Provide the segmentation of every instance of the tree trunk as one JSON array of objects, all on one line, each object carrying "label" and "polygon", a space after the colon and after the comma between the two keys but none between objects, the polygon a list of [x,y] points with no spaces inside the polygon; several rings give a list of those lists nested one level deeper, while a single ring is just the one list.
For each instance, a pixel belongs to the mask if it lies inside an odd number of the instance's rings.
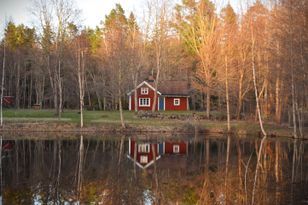
[{"label": "tree trunk", "polygon": [[85,81],[84,76],[84,56],[83,51],[79,51],[77,52],[78,58],[78,72],[77,70],[78,76],[79,94],[80,112],[80,127],[82,130],[83,126],[83,115],[84,97],[85,89],[84,85]]},{"label": "tree trunk", "polygon": [[[293,60],[291,59],[291,67],[292,71],[291,76],[291,88],[292,92],[291,90],[292,100],[292,111],[293,127],[293,134],[296,139],[297,137],[297,132],[296,115],[295,94],[295,90],[294,73],[293,62],[292,62]],[[292,54],[292,49],[291,51],[291,56]]]},{"label": "tree trunk", "polygon": [[92,103],[91,96],[88,84],[87,82],[83,83],[85,84],[87,93],[88,101],[88,110],[89,108],[93,110],[93,109]]},{"label": "tree trunk", "polygon": [[238,100],[237,112],[236,117],[237,115],[237,120],[241,119],[240,118],[242,106],[243,96],[243,84],[244,72],[240,71],[239,87]]},{"label": "tree trunk", "polygon": [[27,76],[25,71],[24,76],[22,82],[22,88],[21,86],[22,94],[22,99],[21,97],[22,103],[22,108],[26,108],[26,101],[27,95],[26,97],[27,82]]},{"label": "tree trunk", "polygon": [[211,90],[209,86],[207,86],[206,89],[206,113],[207,119],[210,119],[210,94],[211,96],[210,90]]},{"label": "tree trunk", "polygon": [[62,103],[63,99],[62,81],[61,72],[61,61],[59,58],[58,67],[58,74],[57,72],[58,78],[57,76],[58,80],[57,78],[59,97],[58,113],[58,118],[61,119],[62,109],[63,101]]},{"label": "tree trunk", "polygon": [[33,82],[33,78],[32,71],[30,71],[30,81],[29,92],[28,96],[29,94],[28,99],[28,107],[30,110],[32,103],[32,94],[33,84],[32,86]]},{"label": "tree trunk", "polygon": [[253,28],[251,24],[251,34],[252,40],[251,38],[252,48],[252,62],[253,80],[254,87],[256,102],[256,108],[258,116],[259,122],[260,127],[262,132],[265,137],[266,135],[266,133],[264,129],[263,124],[261,113],[259,102],[259,97],[257,88],[256,77],[255,60],[254,54],[255,55],[254,49],[255,41],[254,39]]},{"label": "tree trunk", "polygon": [[98,102],[99,110],[102,110],[103,108],[101,98],[99,93],[97,90],[95,91]]},{"label": "tree trunk", "polygon": [[276,123],[281,123],[281,112],[282,110],[280,96],[280,88],[281,84],[280,80],[280,76],[279,73],[276,79],[275,90],[275,119]]},{"label": "tree trunk", "polygon": [[[135,89],[134,94],[134,109],[136,113],[138,110],[138,103],[137,105],[138,101],[138,99],[137,95],[138,97],[137,93],[137,89]],[[138,87],[137,86],[138,81],[138,77],[136,73],[134,81],[134,88]]]},{"label": "tree trunk", "polygon": [[81,135],[80,138],[79,154],[78,165],[78,169],[77,186],[77,198],[80,199],[82,191],[82,186],[83,172],[84,156],[84,148],[83,135]]},{"label": "tree trunk", "polygon": [[118,71],[118,85],[117,83],[118,89],[118,103],[120,115],[121,124],[122,128],[126,128],[124,120],[122,104],[122,89],[121,91],[123,84],[123,69],[121,59],[120,61]]},{"label": "tree trunk", "polygon": [[118,98],[119,102],[119,106],[120,116],[122,129],[123,128],[127,127],[125,125],[123,113],[122,106],[122,101],[120,93],[121,95],[121,91],[119,91],[119,97]]},{"label": "tree trunk", "polygon": [[[3,103],[4,87],[4,77],[5,73],[6,57],[6,51],[5,42],[4,40],[3,47],[3,59],[2,70],[1,87],[0,105],[0,125],[2,128],[3,124]],[[2,136],[1,139],[1,146],[0,148],[2,148]],[[0,165],[2,160],[2,159],[0,155]],[[0,154],[1,156],[1,151]],[[0,171],[2,171],[1,169]]]},{"label": "tree trunk", "polygon": [[154,96],[152,108],[152,112],[154,112],[156,110],[157,98],[158,94],[157,96],[158,86],[159,81],[160,69],[160,50],[159,53],[157,55],[156,59],[156,63],[157,71],[155,81],[155,87]]},{"label": "tree trunk", "polygon": [[228,59],[226,55],[225,58],[225,79],[226,77],[225,82],[226,96],[227,116],[227,129],[229,133],[231,129],[230,122],[230,115],[229,100],[229,91],[228,76]]},{"label": "tree trunk", "polygon": [[294,74],[295,68],[294,70],[293,45],[293,8],[292,1],[290,1],[290,6],[289,23],[290,29],[289,31],[290,35],[288,40],[290,41],[290,46],[289,55],[291,74],[291,86],[292,104],[292,108],[293,126],[293,134],[296,139],[297,137],[297,127],[296,120],[295,95],[295,89]]},{"label": "tree trunk", "polygon": [[[98,102],[99,110],[102,110],[103,109],[102,104],[101,97],[99,92],[97,83],[95,77],[93,73],[90,73],[90,75],[92,79],[94,86],[96,97]],[[104,88],[103,91],[105,88],[104,86]]]},{"label": "tree trunk", "polygon": [[254,203],[255,195],[257,180],[259,171],[259,166],[261,166],[260,164],[263,148],[263,146],[266,140],[266,136],[265,134],[261,141],[258,153],[257,154],[257,162],[255,172],[253,187],[252,194],[252,198],[251,205],[255,204]]},{"label": "tree trunk", "polygon": [[279,183],[280,181],[280,167],[279,163],[280,159],[279,161],[280,149],[280,143],[281,142],[277,141],[275,143],[275,175],[276,183]]},{"label": "tree trunk", "polygon": [[226,160],[225,175],[225,186],[227,185],[228,173],[229,165],[230,151],[230,147],[231,141],[230,136],[228,133],[227,140],[227,147],[226,156]]},{"label": "tree trunk", "polygon": [[17,67],[16,83],[16,108],[19,109],[20,107],[20,85],[19,87],[20,79],[20,62],[18,62]]},{"label": "tree trunk", "polygon": [[53,72],[51,71],[50,60],[50,56],[51,55],[47,54],[47,67],[49,78],[50,84],[52,89],[53,97],[53,103],[56,114],[58,111],[58,101],[57,96],[58,96],[57,92],[56,81],[55,74],[56,76],[55,72]]}]

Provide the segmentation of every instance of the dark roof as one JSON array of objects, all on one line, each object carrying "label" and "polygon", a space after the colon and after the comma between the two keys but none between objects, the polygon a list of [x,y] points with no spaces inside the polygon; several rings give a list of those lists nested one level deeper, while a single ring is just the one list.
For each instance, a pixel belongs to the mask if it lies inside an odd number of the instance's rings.
[{"label": "dark roof", "polygon": [[[159,81],[158,87],[158,91],[163,95],[184,96],[189,96],[189,92],[190,90],[187,81],[174,81],[168,80],[170,81]],[[154,82],[150,82],[146,81],[154,88],[155,88],[155,84]]]}]

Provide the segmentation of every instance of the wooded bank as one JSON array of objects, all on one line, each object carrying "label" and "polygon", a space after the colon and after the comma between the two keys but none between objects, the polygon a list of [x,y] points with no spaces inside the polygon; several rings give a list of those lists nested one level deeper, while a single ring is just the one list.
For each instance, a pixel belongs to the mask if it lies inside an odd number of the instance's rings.
[{"label": "wooded bank", "polygon": [[[190,101],[191,110],[203,110],[207,118],[211,120],[211,112],[226,112],[229,120],[247,120],[262,119],[279,124],[287,123],[293,127],[294,136],[300,137],[304,135],[305,113],[308,109],[307,71],[308,41],[308,2],[304,0],[282,0],[265,2],[257,1],[244,11],[236,13],[229,4],[218,13],[212,1],[184,1],[172,7],[165,1],[150,2],[142,22],[138,22],[133,13],[127,14],[118,3],[96,29],[81,28],[75,20],[78,16],[73,1],[61,0],[56,1],[42,0],[35,3],[33,8],[39,27],[31,28],[24,25],[17,25],[13,22],[7,22],[3,39],[1,40],[2,84],[3,96],[13,96],[15,109],[30,108],[34,105],[44,108],[54,109],[59,119],[64,116],[63,109],[81,109],[81,115],[84,105],[87,109],[104,110],[119,110],[121,114],[121,126],[125,127],[123,111],[129,107],[126,93],[151,74],[155,80],[155,88],[162,80],[183,80],[190,84],[192,91]],[[83,125],[82,117],[79,124]]]}]

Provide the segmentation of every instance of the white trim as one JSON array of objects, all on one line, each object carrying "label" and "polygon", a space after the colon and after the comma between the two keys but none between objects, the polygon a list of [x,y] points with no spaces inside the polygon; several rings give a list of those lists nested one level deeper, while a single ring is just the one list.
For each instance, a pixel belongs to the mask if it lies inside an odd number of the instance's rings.
[{"label": "white trim", "polygon": [[144,167],[144,168],[148,168],[150,165],[154,164],[154,162],[161,158],[160,154],[158,157],[157,156],[155,160],[153,160],[145,166]]},{"label": "white trim", "polygon": [[164,97],[164,110],[163,108],[164,112],[166,110],[165,107],[165,103],[166,97]]},{"label": "white trim", "polygon": [[131,111],[131,100],[132,96],[129,96],[129,111]]},{"label": "white trim", "polygon": [[[139,88],[143,85],[145,84],[146,85],[154,91],[155,91],[155,88],[145,81],[144,81],[141,83],[135,88],[129,92],[128,91],[127,95],[131,95],[132,93],[133,92]],[[160,95],[162,94],[158,91],[156,92]]]},{"label": "white trim", "polygon": [[149,88],[147,87],[141,87],[141,89],[140,94],[143,95],[148,95],[149,91]]},{"label": "white trim", "polygon": [[[150,107],[151,105],[151,98],[139,98],[138,101],[138,106],[141,107]],[[141,100],[143,99],[148,99],[149,104],[147,105],[141,105]]]},{"label": "white trim", "polygon": [[137,161],[133,159],[130,155],[127,155],[127,157],[135,163],[136,163],[137,166],[143,169],[145,169],[152,165],[154,162],[161,158],[161,156],[156,157],[156,160],[153,160],[149,162],[146,166],[144,166]]},{"label": "white trim", "polygon": [[178,145],[173,145],[173,153],[177,153],[176,154],[180,153],[180,146]]},{"label": "white trim", "polygon": [[160,109],[160,98],[161,97],[157,96],[158,100],[158,106],[157,111],[161,110]]},{"label": "white trim", "polygon": [[138,144],[138,153],[150,153],[150,144],[146,143],[142,144]]},{"label": "white trim", "polygon": [[131,154],[131,138],[129,138],[129,154]]},{"label": "white trim", "polygon": [[[181,102],[181,99],[179,98],[174,98],[173,101],[173,105],[176,106],[180,106]],[[178,103],[175,102],[178,101]]]},{"label": "white trim", "polygon": [[187,111],[189,111],[190,110],[189,105],[189,101],[187,96]]},{"label": "white trim", "polygon": [[140,155],[140,163],[143,164],[147,164],[148,163],[148,159],[149,159],[147,155]]}]

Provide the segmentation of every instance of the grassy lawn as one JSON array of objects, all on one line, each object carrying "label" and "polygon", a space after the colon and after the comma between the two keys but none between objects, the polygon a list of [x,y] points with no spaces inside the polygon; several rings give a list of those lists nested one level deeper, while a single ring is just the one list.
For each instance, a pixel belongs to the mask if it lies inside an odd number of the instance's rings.
[{"label": "grassy lawn", "polygon": [[[42,110],[22,109],[18,110],[14,109],[5,109],[3,114],[5,122],[42,122],[73,123],[78,124],[80,121],[80,115],[77,110],[64,110],[60,121],[54,111],[55,110]],[[124,115],[125,123],[131,126],[147,126],[162,127],[164,126],[177,127],[181,128],[182,126],[196,125],[200,128],[211,130],[227,130],[226,120],[201,120],[197,121],[191,120],[157,119],[153,118],[143,119],[137,117],[135,113],[130,111],[124,111]],[[120,117],[118,111],[84,111],[84,122],[85,126],[98,125],[115,125],[120,128]],[[248,133],[256,133],[260,131],[258,123],[254,121],[235,121],[231,121],[231,127],[237,130],[241,130]],[[286,132],[289,132],[289,128],[279,126],[274,124],[266,123],[265,126],[266,130],[271,132],[278,133],[284,136]],[[181,115],[191,115],[194,113],[198,115],[205,115],[205,112],[185,111],[166,111],[161,113],[165,115],[172,115],[176,114]],[[193,126],[188,129],[194,129]]]},{"label": "grassy lawn", "polygon": [[[80,115],[78,110],[64,110],[64,111],[60,120],[58,118],[54,111],[55,110],[42,110],[22,109],[18,110],[14,109],[5,109],[3,115],[5,121],[19,122],[37,122],[41,121],[48,122],[48,121],[53,122],[69,122],[76,123],[80,122]],[[118,111],[84,111],[84,123],[101,123],[110,124],[108,123],[116,124],[120,124],[120,117]],[[183,123],[183,121],[175,120],[146,119],[141,119],[136,116],[134,112],[128,111],[124,111],[124,116],[125,122],[129,124],[162,125],[173,125]],[[183,114],[188,115],[193,113],[188,111],[186,112],[165,112],[164,114],[168,115],[177,114]]]}]

